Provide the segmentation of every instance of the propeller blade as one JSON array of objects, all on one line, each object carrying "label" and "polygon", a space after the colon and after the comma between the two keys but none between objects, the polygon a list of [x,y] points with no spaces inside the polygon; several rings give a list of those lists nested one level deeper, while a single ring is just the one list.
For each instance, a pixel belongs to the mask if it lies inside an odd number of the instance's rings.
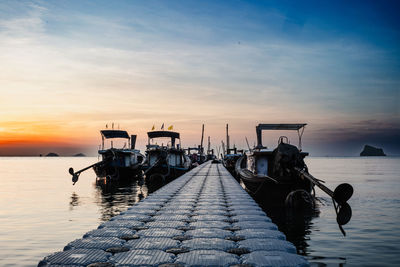
[{"label": "propeller blade", "polygon": [[74,175],[74,170],[71,166],[71,168],[69,168],[69,173],[72,175]]},{"label": "propeller blade", "polygon": [[77,174],[73,174],[72,180],[73,184],[73,185],[78,181],[79,177]]},{"label": "propeller blade", "polygon": [[335,201],[337,201],[340,205],[344,205],[351,197],[352,196],[354,191],[353,187],[349,184],[347,183],[343,183],[336,187],[336,188],[333,193],[333,197]]},{"label": "propeller blade", "polygon": [[337,214],[337,222],[340,226],[343,225],[347,224],[350,220],[352,216],[352,210],[349,204],[348,203],[344,203],[338,207],[339,210]]}]

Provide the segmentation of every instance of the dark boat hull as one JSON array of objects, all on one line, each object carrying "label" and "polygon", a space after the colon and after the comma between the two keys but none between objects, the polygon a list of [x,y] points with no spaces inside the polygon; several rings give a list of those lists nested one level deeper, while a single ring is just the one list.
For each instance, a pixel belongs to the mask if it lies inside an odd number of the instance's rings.
[{"label": "dark boat hull", "polygon": [[142,167],[143,155],[140,154],[138,150],[130,149],[118,149],[113,148],[105,150],[99,150],[99,154],[100,154],[103,160],[98,165],[92,166],[98,178],[102,179],[105,178],[112,181],[125,180],[127,181],[136,179],[142,175]]},{"label": "dark boat hull", "polygon": [[268,180],[260,181],[257,179],[252,180],[250,179],[243,179],[243,177],[239,177],[246,190],[256,199],[263,202],[267,202],[271,206],[285,206],[288,196],[292,192],[299,190],[303,190],[311,196],[312,188],[310,184],[306,182],[287,184],[276,183]]},{"label": "dark boat hull", "polygon": [[189,169],[190,168],[185,168],[170,166],[169,167],[165,164],[161,164],[163,165],[160,165],[151,169],[150,171],[146,172],[146,177],[149,178],[153,176],[153,175],[157,175],[164,176],[165,181],[171,181],[176,178],[182,175],[188,171]]},{"label": "dark boat hull", "polygon": [[[257,200],[272,206],[281,207],[288,205],[288,203],[293,206],[301,206],[312,199],[313,185],[307,180],[294,173],[288,176],[268,177],[270,176],[258,176],[247,169],[241,166],[243,158],[242,158],[237,161],[236,168],[236,172],[245,189]],[[297,202],[299,203],[293,203],[293,201]]]},{"label": "dark boat hull", "polygon": [[94,166],[93,168],[98,178],[102,179],[106,178],[112,180],[112,181],[119,180],[134,180],[140,178],[142,173],[140,166],[140,165],[128,167],[118,167],[114,166],[111,164],[106,164],[108,165],[98,166]]},{"label": "dark boat hull", "polygon": [[270,202],[271,206],[302,206],[302,202],[312,202],[313,198],[311,194],[314,185],[307,179],[305,179],[297,169],[303,170],[307,173],[307,167],[304,161],[304,157],[309,153],[299,151],[297,147],[286,143],[281,142],[276,149],[272,151],[261,147],[256,149],[250,154],[244,156],[237,160],[235,167],[236,172],[248,192],[258,200]]},{"label": "dark boat hull", "polygon": [[222,162],[223,162],[224,167],[230,172],[233,177],[239,181],[238,178],[238,174],[236,173],[235,166],[238,159],[243,155],[237,154],[227,154],[229,155],[225,155],[225,156]]},{"label": "dark boat hull", "polygon": [[146,155],[147,159],[146,164],[143,166],[147,184],[153,183],[155,184],[169,182],[180,176],[185,173],[189,170],[191,166],[189,158],[185,155],[183,150],[174,148],[170,149],[157,147],[158,148],[149,149],[146,151]]}]

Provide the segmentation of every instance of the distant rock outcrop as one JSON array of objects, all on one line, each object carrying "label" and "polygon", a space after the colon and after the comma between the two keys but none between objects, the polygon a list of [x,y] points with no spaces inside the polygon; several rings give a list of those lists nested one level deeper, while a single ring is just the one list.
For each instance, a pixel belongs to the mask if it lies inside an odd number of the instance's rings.
[{"label": "distant rock outcrop", "polygon": [[59,155],[55,153],[51,152],[47,154],[46,157],[59,157]]},{"label": "distant rock outcrop", "polygon": [[360,154],[360,156],[386,156],[386,154],[384,153],[382,148],[376,148],[372,146],[368,145],[365,145],[363,150]]},{"label": "distant rock outcrop", "polygon": [[74,157],[86,157],[86,155],[82,153],[77,153],[79,154],[75,154]]}]

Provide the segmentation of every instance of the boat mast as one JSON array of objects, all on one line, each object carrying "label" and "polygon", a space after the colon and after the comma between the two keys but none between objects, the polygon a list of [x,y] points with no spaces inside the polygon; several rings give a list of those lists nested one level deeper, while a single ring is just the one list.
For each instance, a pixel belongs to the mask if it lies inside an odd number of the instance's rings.
[{"label": "boat mast", "polygon": [[202,131],[201,142],[199,154],[202,154],[204,150],[203,147],[204,132],[204,123],[202,126]]},{"label": "boat mast", "polygon": [[229,127],[227,123],[226,125],[226,154],[229,154],[230,152],[229,132],[228,127]]},{"label": "boat mast", "polygon": [[249,144],[247,137],[245,137],[245,139],[250,153],[252,151]]}]

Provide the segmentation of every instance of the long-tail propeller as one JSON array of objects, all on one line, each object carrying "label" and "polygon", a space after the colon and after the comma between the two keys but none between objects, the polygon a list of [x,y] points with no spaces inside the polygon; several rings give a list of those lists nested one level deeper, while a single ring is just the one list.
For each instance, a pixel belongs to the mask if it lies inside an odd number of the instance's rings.
[{"label": "long-tail propeller", "polygon": [[77,182],[81,173],[97,165],[103,164],[109,160],[111,159],[109,158],[108,158],[104,160],[93,164],[82,169],[76,172],[75,173],[73,167],[69,168],[69,172],[72,176],[72,179],[73,185]]},{"label": "long-tail propeller", "polygon": [[[336,219],[339,226],[339,228],[343,234],[343,235],[347,235],[346,234],[342,226],[343,225],[347,224],[351,219],[352,215],[352,210],[350,206],[347,202],[351,197],[352,196],[354,191],[353,187],[349,184],[347,183],[343,183],[336,187],[333,193],[332,198],[335,210],[337,217]],[[335,204],[337,203],[338,205]]]},{"label": "long-tail propeller", "polygon": [[298,168],[295,168],[303,177],[307,179],[315,185],[316,185],[323,191],[329,195],[332,199],[337,217],[336,216],[336,220],[341,231],[343,235],[347,235],[346,234],[342,226],[346,224],[351,220],[352,214],[352,210],[350,206],[347,202],[352,196],[354,191],[353,187],[347,183],[343,183],[336,187],[333,192],[327,187],[321,183],[322,181],[314,177],[307,172]]},{"label": "long-tail propeller", "polygon": [[69,168],[69,172],[72,176],[72,181],[74,186],[77,181],[78,181],[80,173],[81,172],[75,173],[73,168],[71,168],[73,167]]}]

